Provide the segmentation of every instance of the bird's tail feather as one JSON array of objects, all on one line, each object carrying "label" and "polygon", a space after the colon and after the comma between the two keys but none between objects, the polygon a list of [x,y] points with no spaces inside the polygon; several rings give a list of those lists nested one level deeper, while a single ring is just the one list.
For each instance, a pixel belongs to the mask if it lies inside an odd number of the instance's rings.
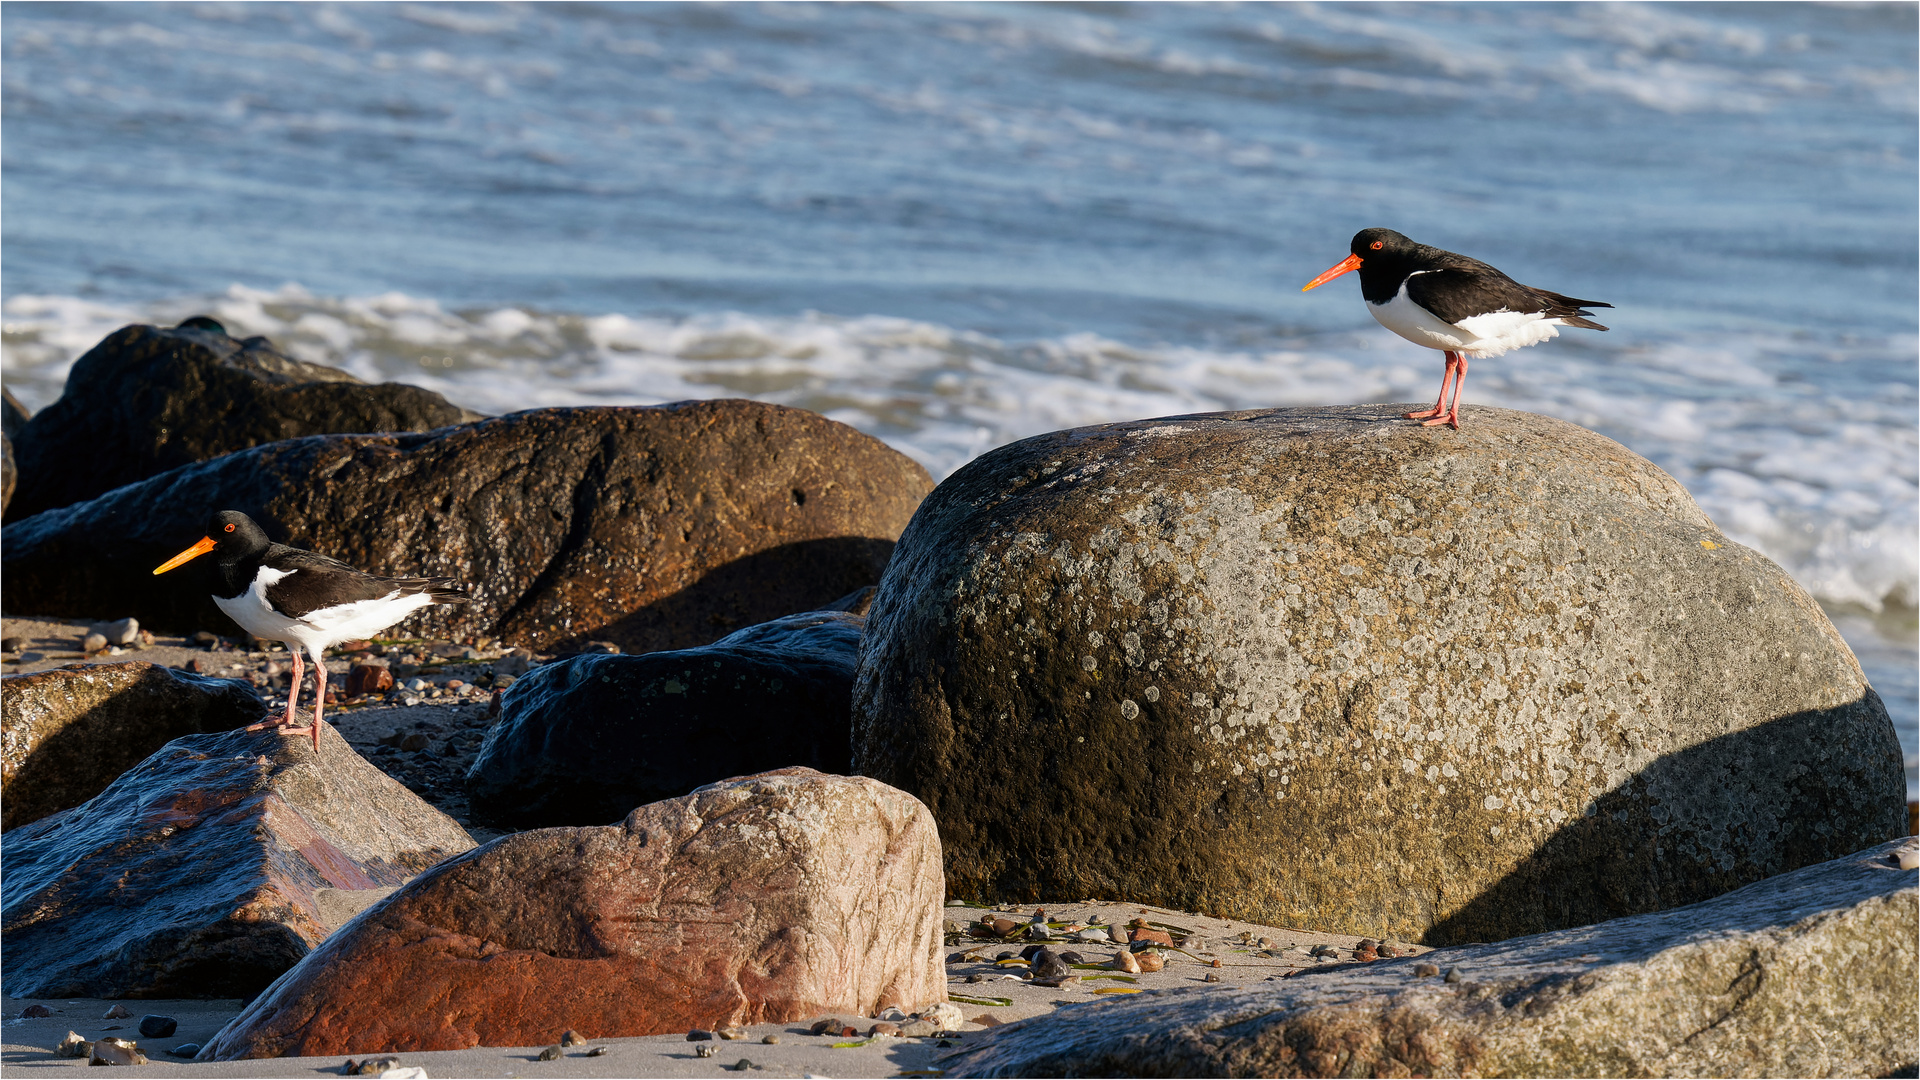
[{"label": "bird's tail feather", "polygon": [[403,593],[414,594],[424,593],[430,596],[436,604],[462,604],[470,602],[472,598],[454,583],[452,578],[411,578],[394,580]]}]

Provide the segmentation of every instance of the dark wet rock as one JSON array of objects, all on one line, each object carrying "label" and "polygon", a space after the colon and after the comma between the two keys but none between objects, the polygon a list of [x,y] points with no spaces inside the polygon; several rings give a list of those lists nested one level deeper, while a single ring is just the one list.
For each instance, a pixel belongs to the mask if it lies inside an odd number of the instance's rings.
[{"label": "dark wet rock", "polygon": [[145,662],[75,665],[0,679],[0,828],[9,830],[85,802],[105,789],[113,780],[172,740],[184,735],[228,730],[254,722],[266,713],[265,704],[250,686],[238,680],[203,677]]},{"label": "dark wet rock", "polygon": [[165,1038],[171,1036],[177,1028],[177,1020],[172,1017],[156,1014],[146,1014],[141,1019],[137,1028],[142,1036],[150,1038]]},{"label": "dark wet rock", "polygon": [[19,1015],[23,1018],[44,1018],[54,1015],[54,1011],[45,1005],[33,1004],[25,1007]]},{"label": "dark wet rock", "polygon": [[1898,841],[1753,884],[1700,904],[1588,926],[1430,954],[1470,973],[1460,984],[1410,977],[1411,959],[1332,967],[1261,985],[1163,991],[1144,1000],[1093,1003],[998,1030],[939,1064],[955,1076],[1910,1076],[1916,1061],[1916,1000],[1920,998],[1920,888],[1883,859]]},{"label": "dark wet rock", "polygon": [[[854,770],[918,794],[940,819],[950,896],[983,901],[1090,895],[1258,921],[1444,942],[1485,941],[1689,903],[1901,834],[1900,747],[1885,709],[1820,607],[1770,560],[1727,539],[1667,474],[1611,441],[1558,420],[1483,407],[1461,431],[1407,424],[1388,406],[1251,411],[1136,421],[1037,436],[984,454],[939,485],[902,536],[870,613],[855,696]],[[1337,837],[1337,856],[1300,837]]]},{"label": "dark wet rock", "polygon": [[688,1042],[707,1041],[713,1040],[714,1036],[711,1031],[696,1028],[688,1031],[685,1038]]},{"label": "dark wet rock", "polygon": [[200,1051],[200,1044],[191,1042],[180,1044],[163,1051],[170,1056],[185,1058],[192,1058]]},{"label": "dark wet rock", "polygon": [[115,1003],[102,1014],[102,1019],[121,1019],[130,1018],[132,1014],[123,1003]]},{"label": "dark wet rock", "polygon": [[265,731],[194,735],[173,740],[82,805],[5,833],[6,873],[0,880],[0,957],[9,994],[36,997],[247,997],[260,991],[328,936],[316,891],[399,885],[447,856],[473,847],[463,828],[361,759],[329,725],[317,756],[309,740]]},{"label": "dark wet rock", "polygon": [[216,330],[130,325],[112,333],[73,364],[62,397],[32,417],[17,447],[22,476],[7,521],[78,502],[183,465],[276,441],[329,432],[422,432],[479,418],[427,389],[398,383],[369,385],[338,369],[291,359],[275,351],[265,339],[235,340]]},{"label": "dark wet rock", "polygon": [[563,1055],[562,1048],[556,1044],[547,1047],[541,1051],[537,1057],[538,1060],[543,1061],[559,1060]]},{"label": "dark wet rock", "polygon": [[351,697],[377,693],[383,693],[393,688],[394,682],[391,671],[385,666],[370,664],[355,664],[349,669],[344,688],[346,694]]},{"label": "dark wet rock", "polygon": [[467,791],[475,821],[518,828],[606,823],[621,818],[636,805],[684,795],[703,784],[797,764],[840,775],[849,771],[850,701],[863,618],[839,612],[811,612],[749,627],[702,648],[631,655],[581,655],[535,669],[503,693],[500,722],[490,729],[466,776]]},{"label": "dark wet rock", "polygon": [[210,600],[204,559],[157,578],[151,569],[198,538],[210,507],[246,511],[276,540],[318,550],[376,574],[455,577],[477,602],[417,616],[402,626],[440,639],[501,638],[548,652],[568,652],[588,640],[614,640],[628,654],[705,645],[741,627],[817,606],[879,577],[901,528],[932,483],[922,467],[878,440],[811,412],[749,401],[713,400],[658,406],[535,410],[423,434],[314,436],[266,445],[174,470],[83,503],[11,523],[0,559],[0,597],[11,614],[128,611],[151,629],[178,632],[231,625]]},{"label": "dark wet rock", "polygon": [[567,1047],[586,1044],[589,1040],[577,1031],[569,1028],[563,1035],[560,1041],[560,1045]]},{"label": "dark wet rock", "polygon": [[941,964],[939,843],[929,812],[914,799],[868,779],[793,769],[715,784],[682,798],[641,806],[618,825],[521,831],[438,866],[341,929],[208,1041],[202,1060],[352,1053],[375,1047],[401,1051],[540,1045],[571,1024],[608,1038],[685,1032],[697,1026],[793,1022],[833,1010],[865,1015],[893,1003],[918,1006],[946,996]]}]

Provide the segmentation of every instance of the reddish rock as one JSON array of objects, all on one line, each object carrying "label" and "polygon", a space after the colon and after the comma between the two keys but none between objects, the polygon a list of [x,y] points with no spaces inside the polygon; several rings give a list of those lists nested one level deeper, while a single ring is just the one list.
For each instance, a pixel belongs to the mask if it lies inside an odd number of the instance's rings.
[{"label": "reddish rock", "polygon": [[399,383],[368,385],[342,370],[281,356],[265,338],[234,339],[215,329],[130,325],[112,333],[73,364],[62,397],[30,419],[16,449],[23,475],[7,521],[80,501],[173,468],[266,443],[325,432],[425,431],[478,418],[427,389]]},{"label": "reddish rock", "polygon": [[0,827],[9,830],[82,803],[100,793],[116,778],[173,739],[185,735],[228,730],[257,721],[267,709],[249,685],[236,680],[205,678],[144,661],[91,665],[78,664],[3,679],[0,702]]},{"label": "reddish rock", "polygon": [[428,872],[344,928],[207,1042],[200,1060],[540,1045],[569,1025],[616,1038],[799,1020],[830,1012],[870,1015],[892,1004],[910,1009],[946,998],[940,953],[943,893],[939,842],[930,812],[915,799],[869,779],[786,769],[711,785],[684,797],[639,807],[618,826],[544,829],[510,835]]},{"label": "reddish rock", "polygon": [[368,664],[358,664],[351,667],[346,677],[345,692],[350,698],[368,694],[384,692],[393,688],[394,681],[390,670],[384,666]]},{"label": "reddish rock", "polygon": [[743,400],[712,400],[648,407],[546,408],[420,434],[314,436],[274,443],[181,468],[68,508],[11,523],[0,559],[0,598],[10,612],[127,611],[147,626],[182,632],[229,624],[191,567],[156,578],[151,569],[199,537],[209,507],[248,512],[276,540],[323,552],[366,570],[387,575],[454,577],[474,595],[475,603],[419,615],[403,624],[407,632],[449,639],[501,638],[546,651],[576,651],[589,640],[610,640],[629,653],[703,646],[736,629],[825,604],[879,578],[897,537],[932,484],[924,468],[871,436],[807,411]]},{"label": "reddish rock", "polygon": [[259,992],[329,934],[317,894],[322,889],[370,889],[401,884],[448,855],[473,847],[460,826],[366,762],[329,726],[317,756],[308,738],[244,731],[187,736],[169,743],[84,804],[5,834],[6,875],[0,881],[0,959],[8,994],[34,998],[244,997]]},{"label": "reddish rock", "polygon": [[1171,947],[1174,943],[1168,932],[1148,927],[1134,927],[1131,932],[1129,940],[1133,942],[1146,942],[1155,943]]}]

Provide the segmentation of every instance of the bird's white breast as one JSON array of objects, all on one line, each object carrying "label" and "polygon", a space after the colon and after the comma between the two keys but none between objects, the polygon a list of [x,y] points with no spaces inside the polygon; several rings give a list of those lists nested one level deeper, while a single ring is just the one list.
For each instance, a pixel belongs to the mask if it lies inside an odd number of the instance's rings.
[{"label": "bird's white breast", "polygon": [[269,586],[300,570],[283,571],[261,566],[247,591],[232,599],[214,597],[217,606],[250,634],[261,639],[282,641],[318,656],[320,651],[346,640],[369,637],[434,601],[425,593],[402,594],[396,589],[385,596],[319,609],[298,620],[275,610],[264,593]]},{"label": "bird's white breast", "polygon": [[1440,350],[1456,350],[1473,359],[1499,356],[1511,350],[1535,344],[1557,336],[1560,320],[1540,313],[1523,313],[1504,310],[1469,317],[1456,324],[1448,324],[1412,300],[1403,281],[1398,292],[1383,304],[1368,303],[1368,308],[1380,325],[1417,345]]}]

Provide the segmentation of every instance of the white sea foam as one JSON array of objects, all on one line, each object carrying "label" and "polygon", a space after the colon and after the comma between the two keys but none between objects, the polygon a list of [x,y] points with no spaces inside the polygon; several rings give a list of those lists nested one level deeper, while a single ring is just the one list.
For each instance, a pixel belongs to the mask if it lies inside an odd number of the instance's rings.
[{"label": "white sea foam", "polygon": [[[1283,348],[1244,351],[1190,346],[1137,347],[1087,332],[1016,344],[925,322],[882,316],[840,318],[814,313],[776,318],[722,312],[688,317],[554,314],[516,306],[451,312],[433,300],[399,293],[329,299],[290,284],[272,292],[236,286],[215,297],[180,297],[138,308],[62,296],[17,296],[4,303],[4,364],[7,384],[34,408],[56,398],[70,363],[113,329],[132,321],[168,323],[201,311],[217,317],[237,336],[265,334],[291,355],[340,367],[364,379],[412,381],[485,413],[581,403],[643,403],[739,395],[812,409],[883,437],[942,476],[993,446],[1046,430],[1128,418],[1198,411],[1350,401],[1420,401],[1436,392],[1441,367],[1429,351],[1382,344],[1373,333],[1323,335]],[[1721,335],[1703,343],[1675,338],[1602,354],[1573,342],[1473,366],[1466,401],[1546,412],[1609,434],[1673,472],[1729,536],[1769,554],[1824,602],[1875,611],[1920,600],[1920,483],[1913,388],[1891,387],[1858,398],[1819,393],[1775,377],[1768,339]],[[1914,354],[1915,341],[1821,342],[1838,364]]]}]

